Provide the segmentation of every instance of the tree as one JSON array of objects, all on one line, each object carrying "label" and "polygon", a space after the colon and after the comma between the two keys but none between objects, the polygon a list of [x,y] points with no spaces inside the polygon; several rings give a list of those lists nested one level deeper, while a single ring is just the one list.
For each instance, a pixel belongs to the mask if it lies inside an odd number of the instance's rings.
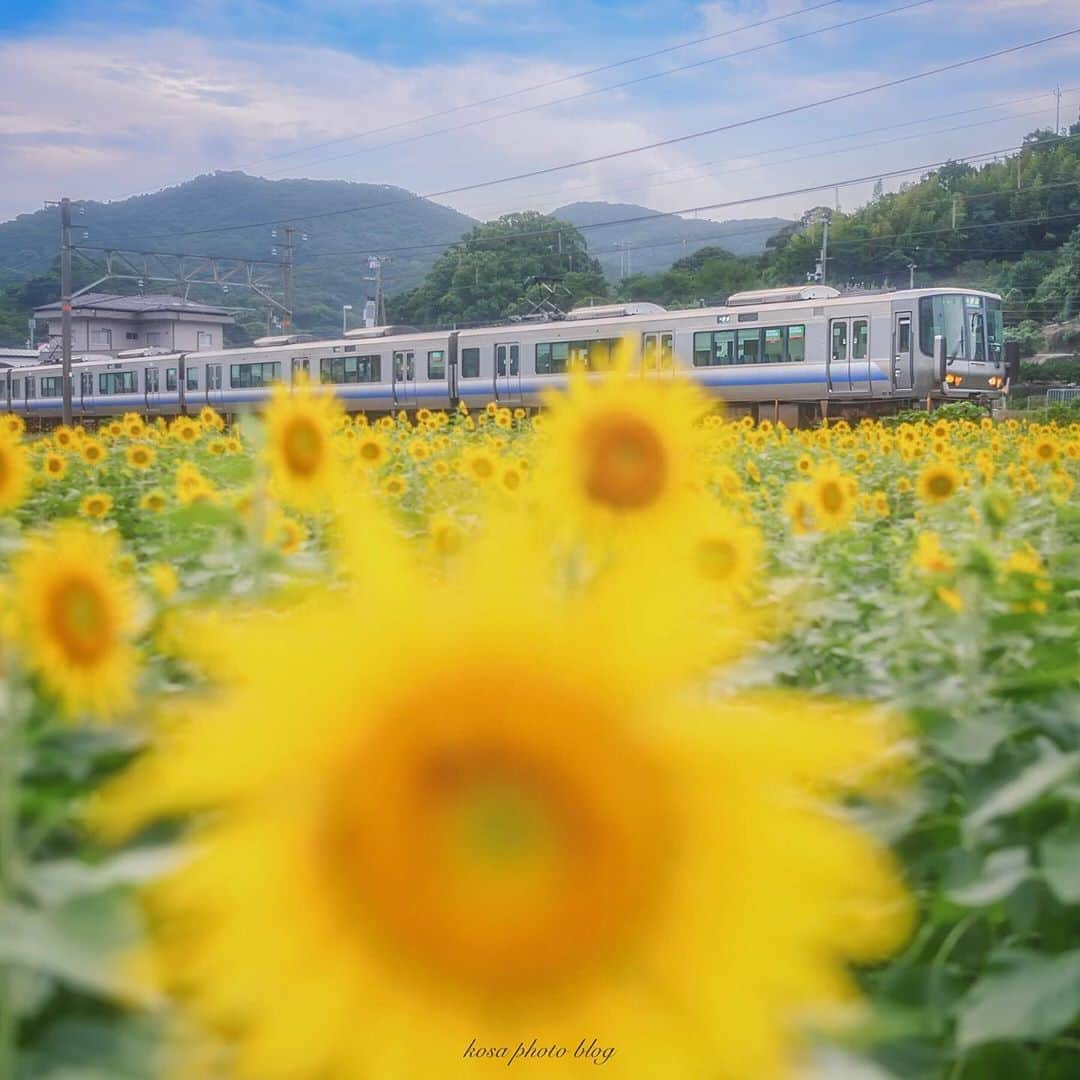
[{"label": "tree", "polygon": [[390,321],[429,326],[492,321],[527,313],[532,303],[543,298],[543,282],[558,284],[564,304],[571,305],[586,298],[607,297],[607,286],[598,262],[589,256],[585,240],[576,228],[555,218],[535,212],[506,214],[498,219],[475,227],[440,256],[420,287],[389,299],[388,310]]}]

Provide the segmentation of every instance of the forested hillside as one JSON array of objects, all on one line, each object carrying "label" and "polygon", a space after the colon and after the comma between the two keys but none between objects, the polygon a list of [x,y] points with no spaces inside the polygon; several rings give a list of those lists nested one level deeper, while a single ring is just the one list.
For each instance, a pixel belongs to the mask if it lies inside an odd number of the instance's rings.
[{"label": "forested hillside", "polygon": [[572,226],[553,217],[533,212],[511,214],[475,227],[440,256],[422,286],[391,299],[388,311],[390,321],[426,326],[476,323],[528,313],[532,305],[547,299],[564,309],[589,299],[605,298],[609,290],[598,261],[590,256],[583,235]]},{"label": "forested hillside", "polygon": [[[89,257],[100,257],[89,248],[110,246],[266,259],[281,258],[281,236],[273,237],[271,226],[225,232],[199,232],[241,222],[283,222],[303,218],[297,234],[295,283],[298,326],[328,329],[340,325],[342,303],[352,303],[358,312],[370,290],[365,254],[399,248],[383,270],[387,291],[398,291],[418,284],[442,250],[476,222],[452,209],[390,186],[319,180],[267,180],[237,172],[218,172],[151,194],[108,203],[88,202],[84,213],[74,215],[75,243],[88,245]],[[59,213],[53,209],[26,214],[0,224],[0,344],[19,345],[25,336],[27,313],[18,294],[29,279],[40,278],[31,291],[49,293],[50,268],[55,269],[59,239]],[[253,294],[235,289],[225,296],[221,292],[192,294],[194,298],[232,305],[250,304],[256,319],[265,322],[265,303]],[[369,212],[338,213],[334,211],[380,204]],[[57,282],[47,301],[59,297]],[[123,286],[109,286],[113,291],[124,292]]]},{"label": "forested hillside", "polygon": [[775,217],[720,221],[671,215],[657,215],[657,211],[635,204],[599,202],[576,202],[552,211],[552,216],[584,229],[590,252],[601,264],[609,280],[616,281],[624,276],[623,245],[628,249],[626,256],[629,271],[644,274],[657,273],[671,266],[674,261],[693,254],[707,246],[719,246],[737,255],[758,255],[763,253],[770,237],[792,222]]}]

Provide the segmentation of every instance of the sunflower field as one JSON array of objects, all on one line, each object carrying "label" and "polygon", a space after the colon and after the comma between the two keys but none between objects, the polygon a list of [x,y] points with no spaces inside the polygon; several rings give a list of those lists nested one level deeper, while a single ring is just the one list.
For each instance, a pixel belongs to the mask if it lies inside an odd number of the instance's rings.
[{"label": "sunflower field", "polygon": [[567,1075],[765,1080],[782,1077],[1062,1080],[1080,1075],[1080,423],[995,422],[956,411],[799,430],[723,416],[690,385],[617,372],[598,382],[581,377],[537,415],[506,408],[349,417],[322,387],[276,388],[263,415],[123,419],[29,433],[17,416],[0,417],[0,1080],[93,1080],[164,1077],[272,1080]]}]

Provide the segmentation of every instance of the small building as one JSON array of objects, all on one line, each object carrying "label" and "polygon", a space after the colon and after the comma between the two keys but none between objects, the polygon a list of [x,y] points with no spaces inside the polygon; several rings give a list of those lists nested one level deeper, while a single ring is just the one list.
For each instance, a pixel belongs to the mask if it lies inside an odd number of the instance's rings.
[{"label": "small building", "polygon": [[[223,348],[224,327],[234,321],[227,309],[189,301],[170,295],[148,295],[124,296],[89,291],[72,300],[72,350],[80,354],[113,354],[134,349],[159,348],[172,352],[189,352],[214,350]],[[62,332],[61,304],[57,302],[35,309],[35,319],[48,322],[49,360],[58,358]]]}]

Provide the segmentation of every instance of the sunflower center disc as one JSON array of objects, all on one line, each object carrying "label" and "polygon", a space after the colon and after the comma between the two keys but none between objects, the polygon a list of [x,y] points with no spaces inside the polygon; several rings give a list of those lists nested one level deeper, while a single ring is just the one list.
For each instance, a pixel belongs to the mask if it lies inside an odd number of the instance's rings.
[{"label": "sunflower center disc", "polygon": [[586,463],[585,484],[588,495],[595,501],[617,510],[640,510],[654,503],[664,490],[668,475],[668,462],[658,435],[646,421],[629,415],[617,415],[603,418],[594,422],[586,434]]},{"label": "sunflower center disc", "polygon": [[53,591],[48,608],[50,630],[69,659],[76,664],[91,664],[108,650],[110,643],[109,620],[100,591],[91,582],[77,579],[68,579],[57,584]]}]

